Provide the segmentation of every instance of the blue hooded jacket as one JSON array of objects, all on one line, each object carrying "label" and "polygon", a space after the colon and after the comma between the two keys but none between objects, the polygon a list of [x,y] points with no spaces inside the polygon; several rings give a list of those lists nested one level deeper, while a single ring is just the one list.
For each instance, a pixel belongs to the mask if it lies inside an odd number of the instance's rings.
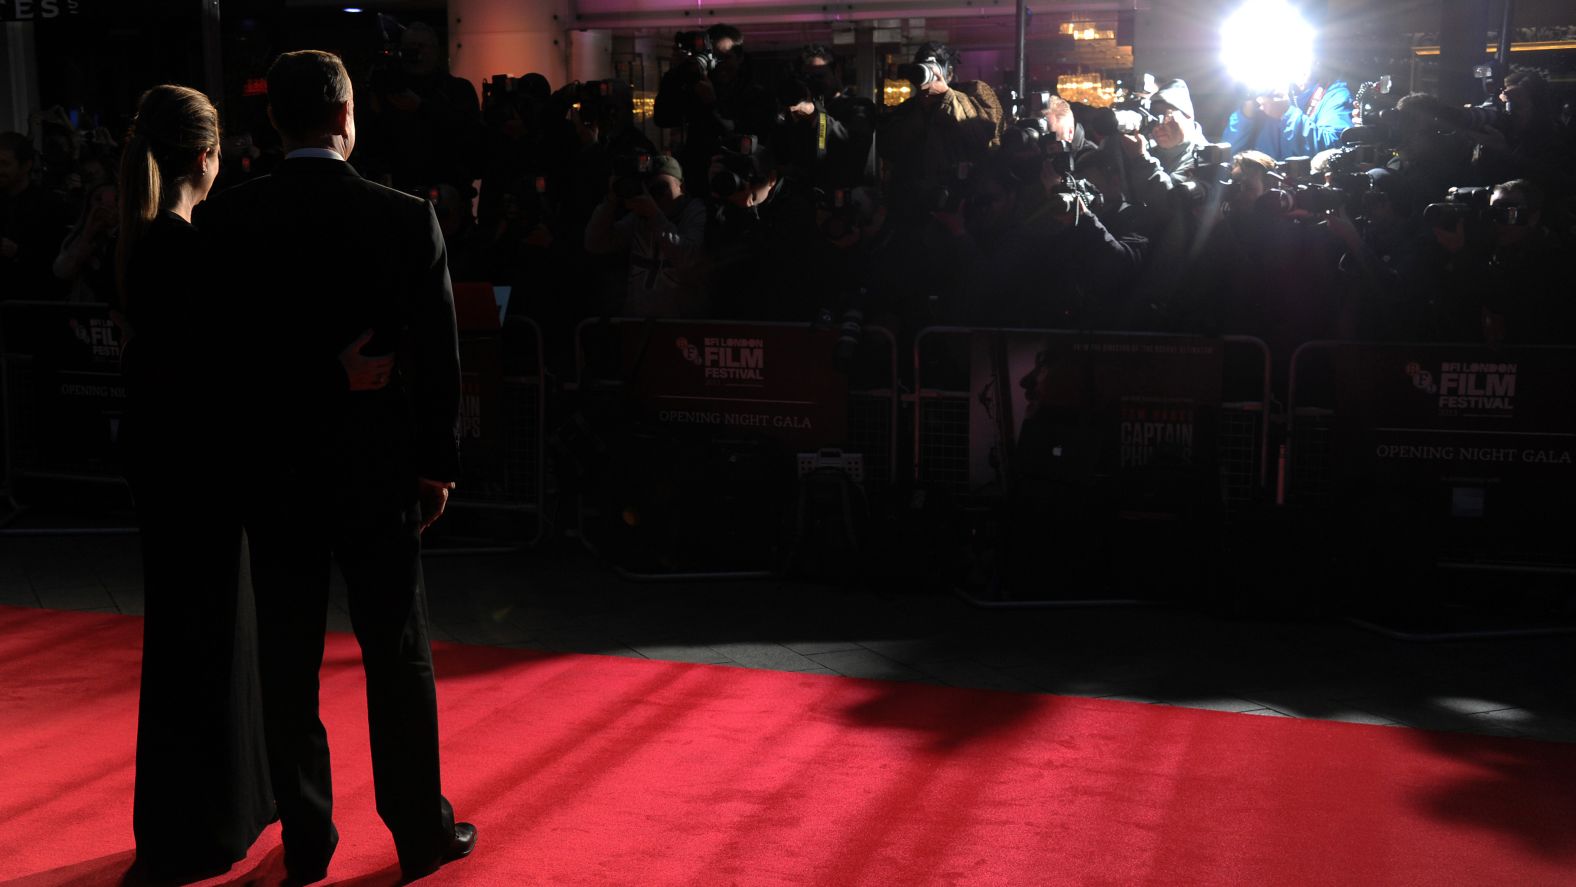
[{"label": "blue hooded jacket", "polygon": [[[1324,88],[1321,96],[1317,84],[1312,85],[1299,96],[1299,105],[1304,111],[1304,153],[1310,156],[1324,150],[1339,145],[1341,133],[1352,126],[1352,108],[1353,96],[1345,80],[1336,80]],[[1319,95],[1318,102],[1313,102],[1315,95]]]}]

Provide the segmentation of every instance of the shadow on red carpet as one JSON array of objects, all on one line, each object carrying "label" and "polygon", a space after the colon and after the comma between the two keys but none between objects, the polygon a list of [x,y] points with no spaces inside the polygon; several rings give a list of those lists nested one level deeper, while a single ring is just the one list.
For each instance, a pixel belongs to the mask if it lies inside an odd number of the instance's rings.
[{"label": "shadow on red carpet", "polygon": [[[609,887],[684,885],[760,887],[1154,885],[1569,885],[1576,882],[1576,842],[1567,837],[1576,815],[1576,746],[1105,701],[627,659],[448,645],[436,648],[447,795],[480,832],[477,852],[422,881],[433,885]],[[118,886],[131,861],[130,807],[140,620],[127,617],[0,608],[0,760],[27,762],[0,785],[0,882],[7,887]],[[327,883],[391,887],[398,879],[391,840],[373,810],[362,679],[353,638],[335,634],[322,677],[323,714],[333,748],[339,846]],[[284,877],[274,826],[243,861],[209,884],[277,885]]]}]

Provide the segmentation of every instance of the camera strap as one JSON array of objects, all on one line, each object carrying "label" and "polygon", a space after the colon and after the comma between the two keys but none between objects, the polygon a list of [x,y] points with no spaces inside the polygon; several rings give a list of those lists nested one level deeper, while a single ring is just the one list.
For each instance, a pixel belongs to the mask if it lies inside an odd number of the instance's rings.
[{"label": "camera strap", "polygon": [[817,113],[817,130],[816,159],[820,161],[825,159],[827,152],[828,130],[828,114],[824,110]]}]

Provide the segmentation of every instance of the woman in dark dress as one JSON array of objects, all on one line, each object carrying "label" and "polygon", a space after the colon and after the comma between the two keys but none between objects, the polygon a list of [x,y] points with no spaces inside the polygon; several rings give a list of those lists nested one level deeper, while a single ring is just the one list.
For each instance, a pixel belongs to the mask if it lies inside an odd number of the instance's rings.
[{"label": "woman in dark dress", "polygon": [[243,857],[273,813],[262,740],[253,605],[240,577],[241,533],[226,459],[231,447],[223,378],[223,295],[204,259],[208,252],[191,220],[192,208],[207,196],[220,167],[218,114],[206,95],[187,88],[162,84],[143,94],[122,162],[118,268],[128,335],[124,353],[128,400],[121,436],[140,529],[145,599],[144,639],[138,724],[133,822],[139,869],[158,878],[187,878],[219,873]]}]

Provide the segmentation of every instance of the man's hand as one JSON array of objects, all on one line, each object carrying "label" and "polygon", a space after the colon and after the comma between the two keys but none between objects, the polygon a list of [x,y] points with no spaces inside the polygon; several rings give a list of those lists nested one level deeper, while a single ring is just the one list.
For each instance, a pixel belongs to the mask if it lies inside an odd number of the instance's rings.
[{"label": "man's hand", "polygon": [[385,387],[388,383],[394,363],[393,355],[369,356],[360,353],[373,337],[374,331],[369,329],[363,332],[360,337],[339,353],[339,360],[346,373],[350,391],[355,392],[373,391]]},{"label": "man's hand", "polygon": [[1343,243],[1349,253],[1357,253],[1361,251],[1362,247],[1361,235],[1353,224],[1343,211],[1336,211],[1326,216],[1319,224]]},{"label": "man's hand", "polygon": [[1464,222],[1458,222],[1453,229],[1442,229],[1435,226],[1432,230],[1437,242],[1448,251],[1453,254],[1463,250],[1465,242]]},{"label": "man's hand", "polygon": [[1120,136],[1120,146],[1124,154],[1128,159],[1137,160],[1144,158],[1147,154],[1147,138],[1140,133],[1125,133]]},{"label": "man's hand", "polygon": [[661,214],[661,209],[650,195],[645,192],[640,195],[625,201],[624,205],[632,213],[644,219],[651,219]]},{"label": "man's hand", "polygon": [[440,518],[445,511],[450,492],[455,486],[454,482],[435,481],[424,478],[417,478],[418,487],[417,492],[422,522],[418,532],[423,532]]},{"label": "man's hand", "polygon": [[1286,114],[1290,107],[1289,96],[1276,95],[1259,97],[1258,103],[1264,114],[1273,121],[1278,121]]},{"label": "man's hand", "polygon": [[387,96],[388,101],[395,109],[405,113],[414,113],[422,106],[422,99],[417,93],[407,88],[401,92],[391,94]]},{"label": "man's hand", "polygon": [[99,205],[93,208],[89,215],[87,222],[87,230],[92,235],[97,235],[105,232],[114,227],[118,220],[116,210],[112,207]]},{"label": "man's hand", "polygon": [[794,117],[800,119],[808,118],[812,116],[817,112],[813,102],[806,100],[788,107],[788,112]]}]

